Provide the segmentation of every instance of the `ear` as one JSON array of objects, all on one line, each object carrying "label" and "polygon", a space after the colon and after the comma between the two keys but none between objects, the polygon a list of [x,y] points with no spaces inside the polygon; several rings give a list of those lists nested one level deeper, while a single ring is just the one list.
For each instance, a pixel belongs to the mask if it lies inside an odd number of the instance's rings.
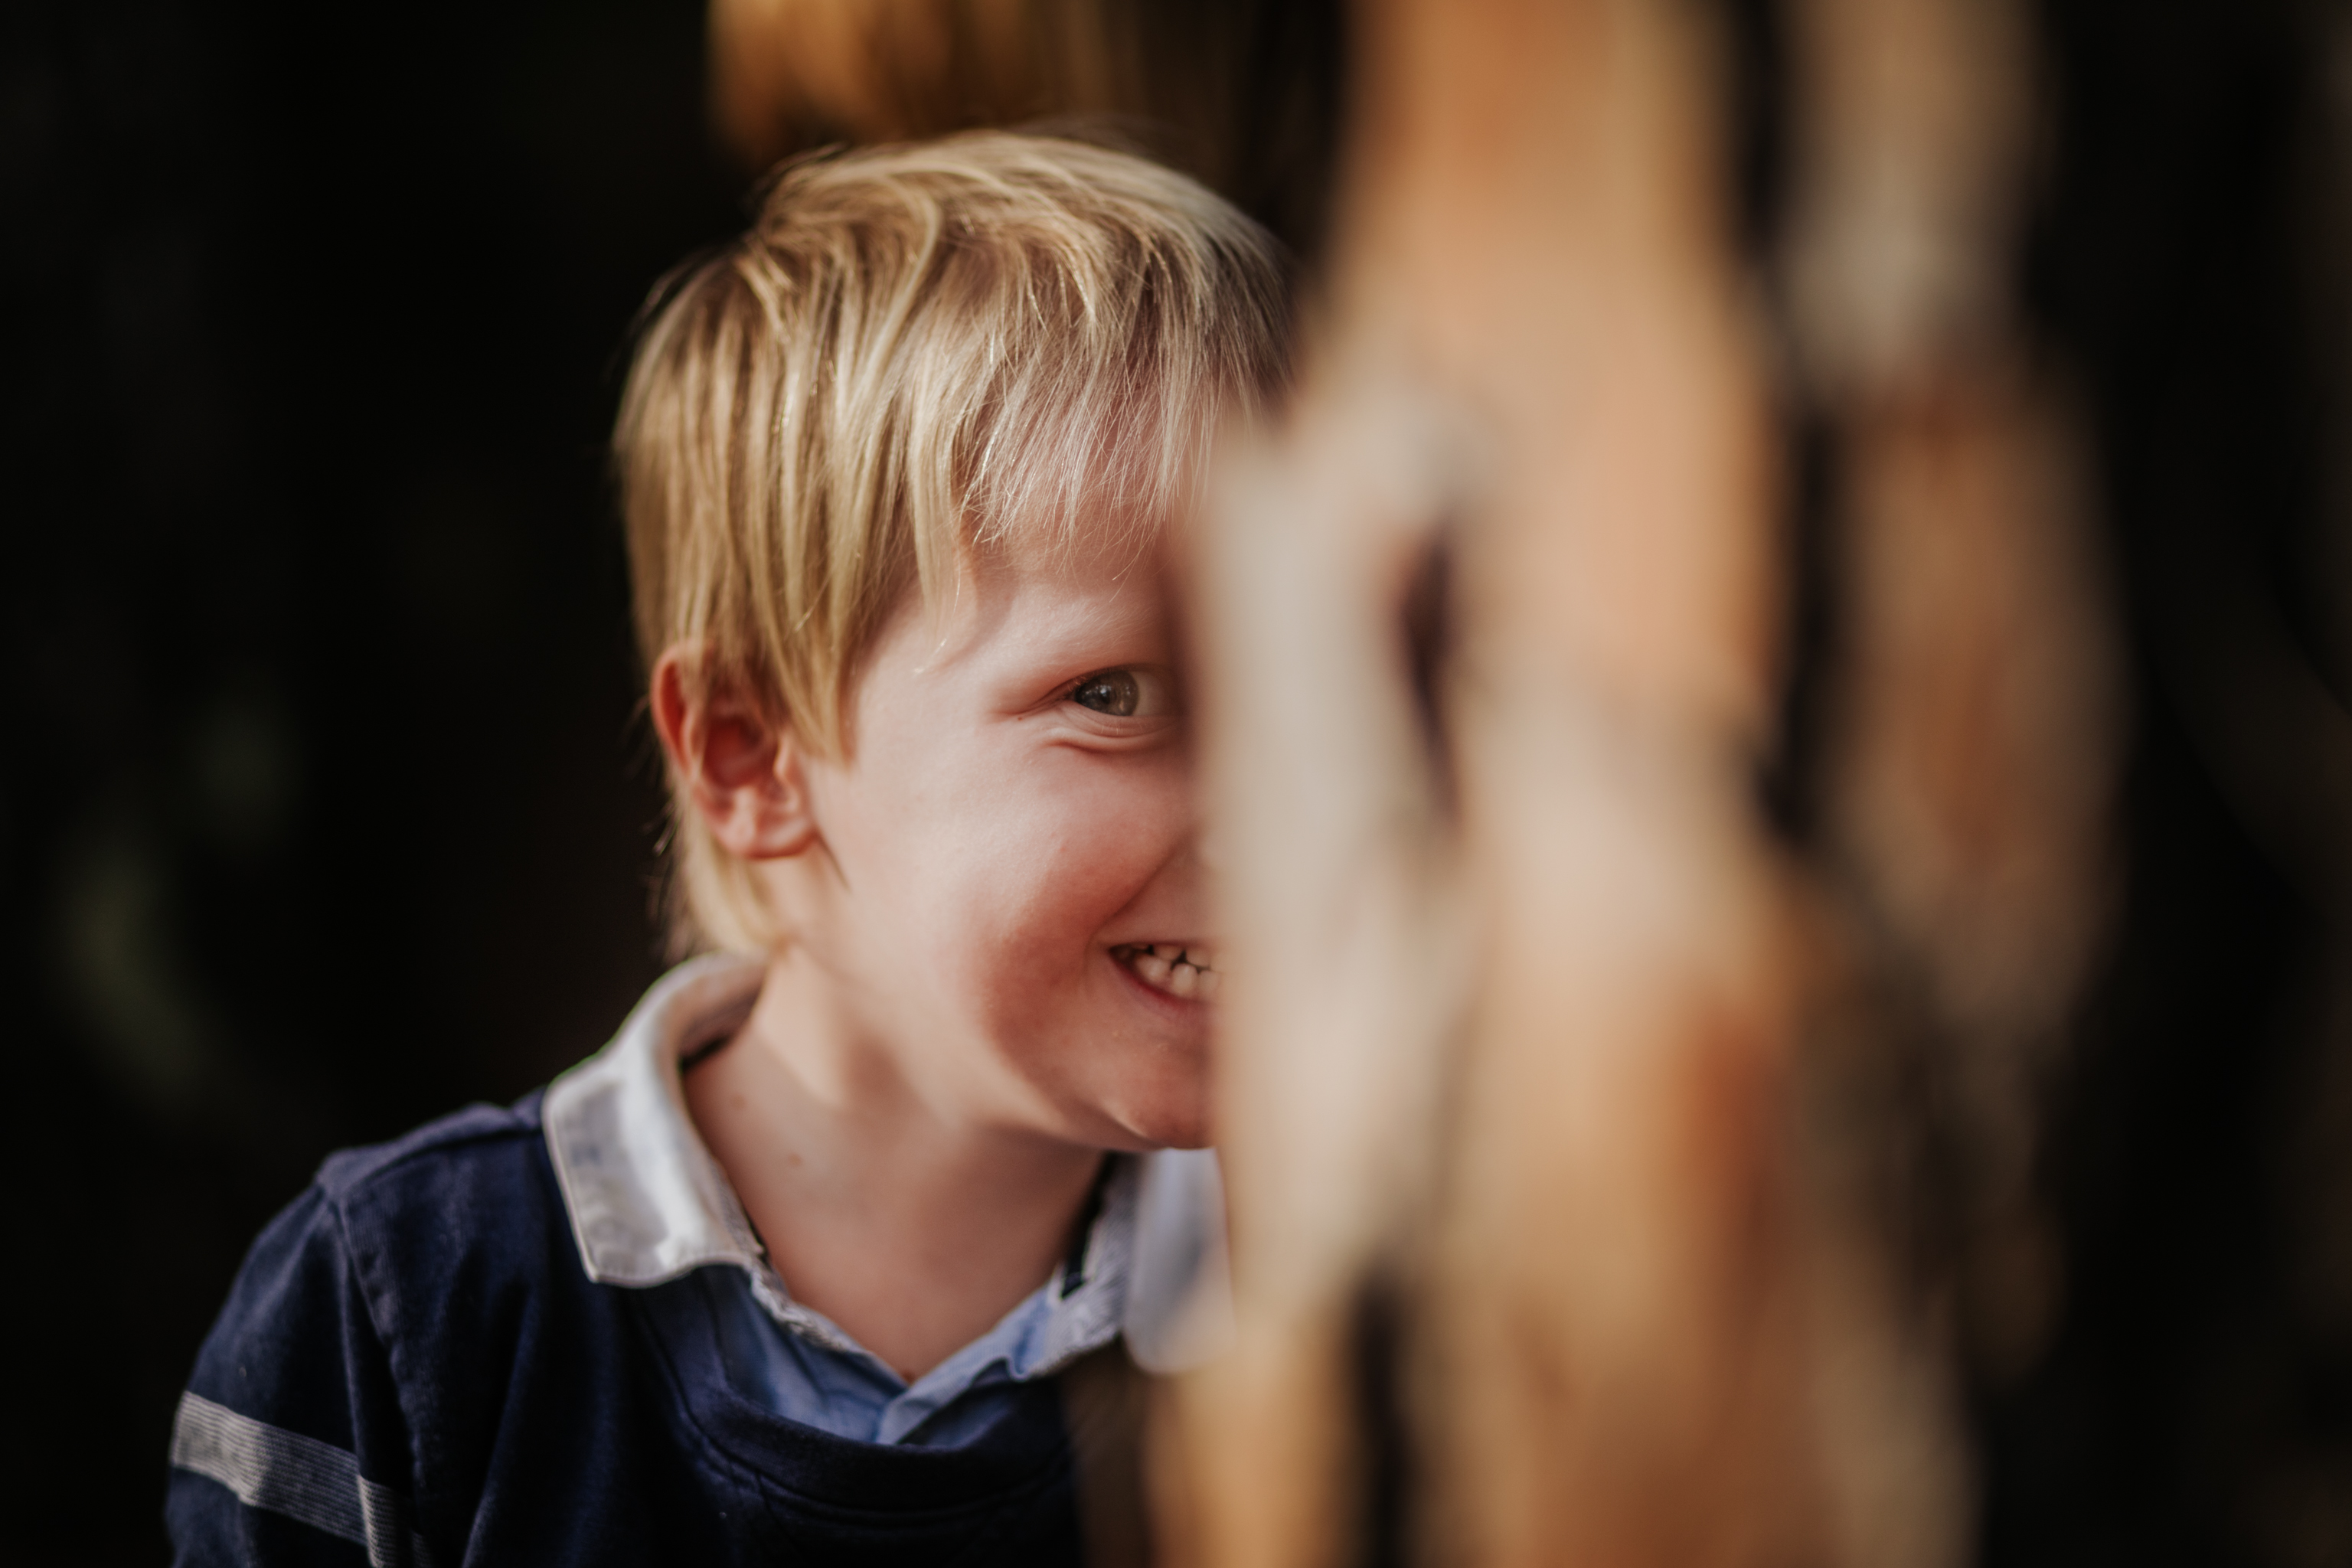
[{"label": "ear", "polygon": [[727,851],[750,860],[797,856],[817,838],[797,748],[788,728],[776,727],[743,698],[690,677],[691,649],[681,644],[665,651],[654,667],[649,695],[652,719],[672,766],[686,784],[685,795]]}]

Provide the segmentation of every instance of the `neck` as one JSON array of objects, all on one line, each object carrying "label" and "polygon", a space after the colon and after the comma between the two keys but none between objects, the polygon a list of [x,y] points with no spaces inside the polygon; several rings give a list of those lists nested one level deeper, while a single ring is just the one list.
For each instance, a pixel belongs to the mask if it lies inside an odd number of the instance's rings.
[{"label": "neck", "polygon": [[911,1044],[856,1016],[830,975],[808,958],[788,956],[772,963],[752,1016],[731,1043],[687,1074],[687,1104],[706,1143],[729,1177],[793,1298],[828,1317],[910,1382],[977,1337],[1046,1279],[1064,1251],[1102,1156],[1099,1151],[1000,1123],[964,1107],[918,1071]]}]

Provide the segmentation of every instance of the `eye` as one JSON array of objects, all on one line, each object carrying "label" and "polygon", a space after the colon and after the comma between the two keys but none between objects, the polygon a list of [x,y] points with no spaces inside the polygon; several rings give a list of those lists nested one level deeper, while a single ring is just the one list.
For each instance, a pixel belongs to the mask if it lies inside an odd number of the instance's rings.
[{"label": "eye", "polygon": [[1133,717],[1141,702],[1141,689],[1133,670],[1119,669],[1102,672],[1085,678],[1073,690],[1071,700],[1081,706],[1110,716]]},{"label": "eye", "polygon": [[1084,708],[1109,717],[1151,719],[1168,717],[1175,709],[1170,678],[1163,672],[1144,668],[1125,668],[1100,671],[1084,678],[1073,688],[1068,700]]}]

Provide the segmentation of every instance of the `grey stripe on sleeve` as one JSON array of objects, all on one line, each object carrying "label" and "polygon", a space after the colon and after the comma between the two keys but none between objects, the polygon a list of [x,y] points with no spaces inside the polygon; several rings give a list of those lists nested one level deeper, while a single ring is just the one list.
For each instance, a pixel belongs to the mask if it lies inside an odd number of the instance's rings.
[{"label": "grey stripe on sleeve", "polygon": [[391,1489],[361,1477],[354,1454],[310,1437],[264,1424],[189,1392],[179,1403],[170,1456],[172,1464],[226,1485],[247,1506],[282,1514],[337,1537],[365,1545],[372,1568],[430,1568],[430,1555],[411,1528],[407,1500]]}]

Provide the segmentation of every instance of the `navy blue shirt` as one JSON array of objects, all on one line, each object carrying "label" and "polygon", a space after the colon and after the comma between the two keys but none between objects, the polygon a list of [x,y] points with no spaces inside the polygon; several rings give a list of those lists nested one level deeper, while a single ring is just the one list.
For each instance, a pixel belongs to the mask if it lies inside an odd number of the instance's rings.
[{"label": "navy blue shirt", "polygon": [[[720,1321],[696,1276],[634,1290],[588,1279],[530,1097],[513,1110],[469,1109],[385,1146],[333,1155],[310,1188],[262,1233],[199,1357],[175,1432],[166,1513],[180,1563],[667,1563],[1053,1564],[1082,1562],[1079,1479],[1132,1461],[1133,1396],[1071,1397],[1085,1386],[1132,1386],[1131,1377],[1100,1371],[1125,1354],[1116,1342],[1063,1374],[1017,1385],[987,1427],[952,1447],[858,1442],[783,1418],[730,1384]],[[1087,1495],[1135,1495],[1128,1477]]]}]

